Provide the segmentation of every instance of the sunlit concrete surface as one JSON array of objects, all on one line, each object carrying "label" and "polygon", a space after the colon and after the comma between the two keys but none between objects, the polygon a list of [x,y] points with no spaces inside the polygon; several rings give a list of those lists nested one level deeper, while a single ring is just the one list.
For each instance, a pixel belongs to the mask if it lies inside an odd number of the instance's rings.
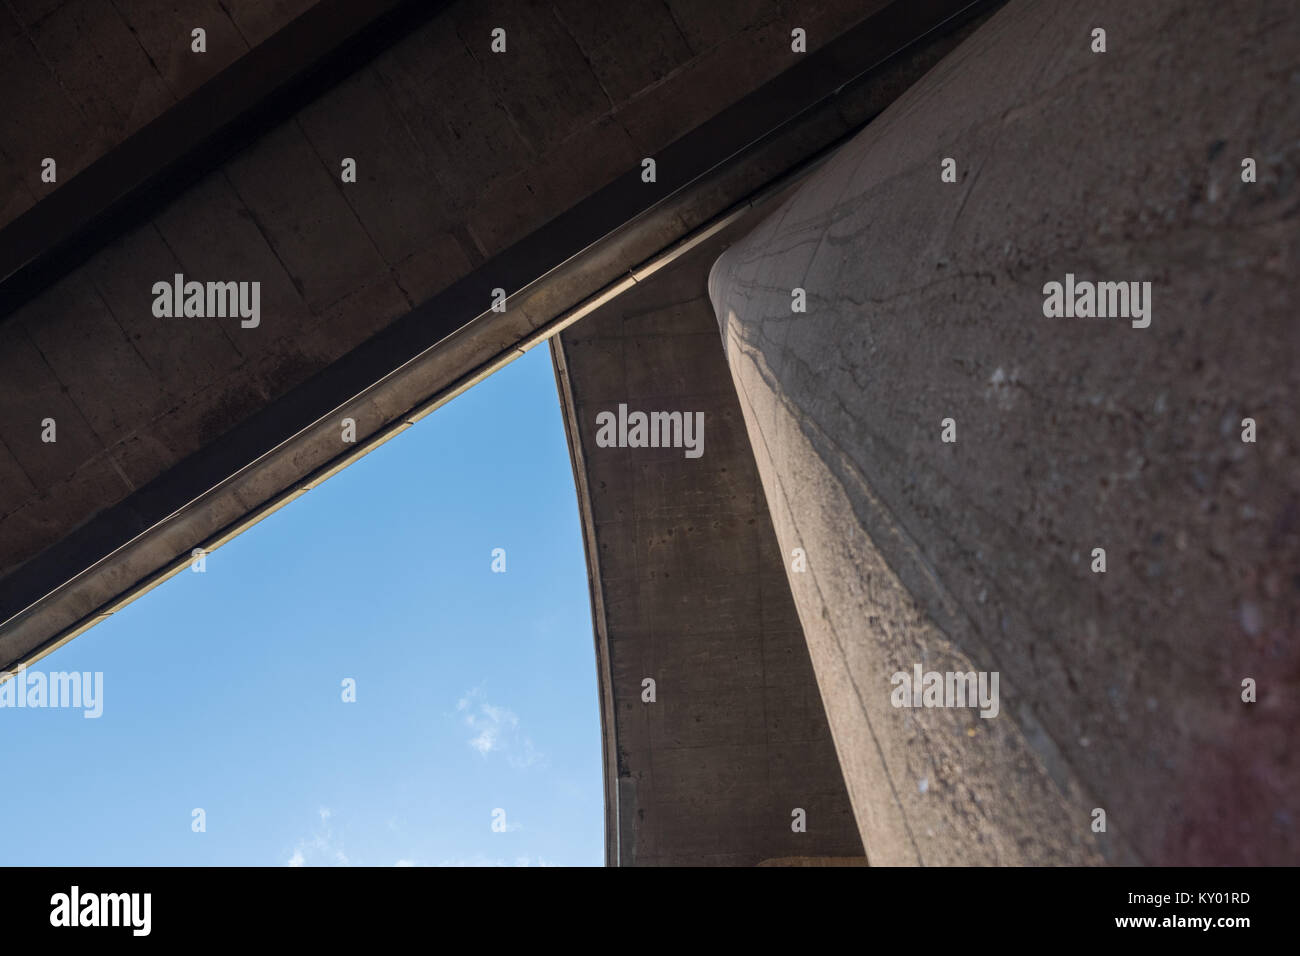
[{"label": "sunlit concrete surface", "polygon": [[[713,266],[710,290],[781,549],[806,548],[810,572],[789,575],[867,854],[873,864],[1024,863],[1281,864],[1300,859],[1300,777],[1290,737],[1299,722],[1296,629],[1300,595],[1300,457],[1297,453],[1297,168],[1300,163],[1300,49],[1292,13],[1281,4],[1188,2],[1068,4],[1014,0],[876,120]],[[990,720],[967,708],[893,707],[891,676],[924,670],[1000,672],[1001,712]],[[1046,317],[1044,285],[1078,279],[1152,283],[1150,320]],[[806,289],[807,313],[792,312],[793,289]],[[1256,161],[1258,182],[1242,182],[1243,158]],[[956,183],[941,181],[943,158],[955,159]],[[1107,29],[1107,52],[1092,52],[1096,27]],[[1243,442],[1243,418],[1257,422],[1257,441]],[[1257,682],[1258,701],[1243,702],[1245,679]]]}]

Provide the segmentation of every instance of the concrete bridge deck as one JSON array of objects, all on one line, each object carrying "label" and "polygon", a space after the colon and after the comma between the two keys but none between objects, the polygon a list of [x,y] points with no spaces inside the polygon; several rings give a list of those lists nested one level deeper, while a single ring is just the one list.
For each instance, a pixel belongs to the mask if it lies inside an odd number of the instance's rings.
[{"label": "concrete bridge deck", "polygon": [[[387,3],[151,3],[35,0],[0,8],[0,140],[0,671],[33,662],[356,459],[525,350],[550,341],[566,406],[588,547],[605,733],[609,862],[626,865],[868,858],[874,863],[1281,862],[1295,858],[1296,768],[1285,742],[1294,718],[1298,560],[1295,419],[1296,30],[1274,4],[1106,3],[1085,9],[1039,2],[784,0]],[[1004,705],[996,721],[890,706],[890,673],[943,661],[1004,674]],[[1145,331],[1044,319],[1038,289],[1067,275],[1152,281],[1157,313]],[[705,412],[707,453],[596,446],[593,414],[618,407]],[[260,282],[259,321],[154,315],[152,287],[173,278]],[[1100,578],[1073,560],[1104,537],[1111,565]],[[1259,420],[1257,444],[1236,438],[1242,417]],[[207,53],[190,52],[190,29],[207,24]],[[1239,700],[1244,675],[1260,681],[1256,705]],[[1096,807],[1111,814],[1105,836],[1089,826]],[[43,158],[58,158],[58,181],[41,180]],[[807,833],[790,830],[793,809],[808,810]],[[795,547],[809,556],[806,574],[788,566]],[[657,702],[641,702],[643,679],[656,679]]]}]

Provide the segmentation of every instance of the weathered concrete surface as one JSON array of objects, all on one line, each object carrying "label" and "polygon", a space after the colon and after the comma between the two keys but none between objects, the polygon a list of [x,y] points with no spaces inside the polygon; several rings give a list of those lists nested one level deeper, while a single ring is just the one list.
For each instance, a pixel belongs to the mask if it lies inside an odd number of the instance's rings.
[{"label": "weathered concrete surface", "polygon": [[[0,6],[0,89],[4,89],[4,108],[0,108],[0,227],[9,222],[312,5],[312,0],[116,0],[20,0]],[[47,156],[56,159],[58,178],[54,184],[41,181],[41,161]],[[193,53],[191,31],[201,26],[206,32],[207,53]]]},{"label": "weathered concrete surface", "polygon": [[[754,865],[769,859],[799,856],[862,857],[862,850],[768,512],[707,297],[706,271],[722,247],[714,239],[560,334],[551,341],[578,485],[592,587],[606,752],[607,860],[618,865]],[[622,403],[630,410],[704,412],[703,455],[688,459],[683,448],[597,447],[595,416]],[[806,811],[807,832],[792,832],[792,810]],[[656,681],[656,702],[642,702],[644,678]]]},{"label": "weathered concrete surface", "polygon": [[[719,13],[684,4],[673,10],[632,0],[567,0],[554,4],[503,1],[454,5],[177,199],[151,222],[125,234],[0,326],[0,382],[6,407],[0,419],[0,577],[103,509],[123,500],[510,245],[790,66],[789,23],[804,24],[811,52],[888,3],[884,0],[734,4],[724,32],[713,23]],[[0,178],[35,191],[42,156],[85,137],[62,121],[91,115],[89,104],[64,102],[74,90],[32,37],[69,17],[110,15],[84,0],[19,5],[20,22],[1,9],[0,84],[13,91],[0,108],[0,159],[22,173]],[[224,14],[211,0],[186,0],[132,40],[129,17],[157,5],[139,1],[122,7],[128,24],[68,26],[69,63],[93,62],[99,44],[115,82],[84,90],[121,122],[97,130],[82,156],[88,162],[163,107],[130,109],[143,85],[168,72],[159,46],[151,74],[135,81],[120,63],[209,7],[242,27],[252,8],[241,2]],[[150,286],[180,271],[190,278],[260,280],[262,323],[257,329],[153,317]],[[270,7],[255,34],[296,13],[295,3]],[[509,31],[509,55],[489,53],[490,30],[499,24]],[[41,443],[39,423],[47,415],[59,421],[59,443]],[[344,155],[358,160],[358,182],[341,184],[338,165]],[[616,41],[600,24],[640,23]],[[193,86],[178,73],[164,106]],[[479,362],[496,353],[496,342],[477,348]],[[77,167],[60,164],[61,181]]]},{"label": "weathered concrete surface", "polygon": [[[865,123],[971,30],[971,16],[996,4],[929,0],[920,8],[896,2],[865,8],[839,0],[831,4],[789,4],[775,21],[763,14],[738,33],[659,77],[653,56],[628,58],[619,87],[641,82],[640,92],[587,125],[566,103],[584,70],[612,83],[611,38],[582,33],[581,18],[562,20],[583,51],[560,70],[536,36],[555,36],[536,8],[511,19],[511,67],[556,95],[510,113],[516,125],[525,110],[548,109],[552,127],[577,122],[577,131],[544,154],[518,152],[530,201],[514,195],[480,206],[472,195],[503,181],[493,153],[516,132],[435,157],[415,138],[444,120],[453,140],[470,135],[518,93],[484,81],[487,63],[467,63],[445,76],[437,64],[464,56],[477,31],[457,5],[169,204],[150,223],[129,232],[0,325],[0,395],[0,666],[33,660],[107,616],[185,565],[194,546],[212,550],[551,332],[579,302],[626,277],[669,244]],[[728,108],[665,150],[654,208],[620,225],[612,218],[574,256],[569,202],[619,173],[617,158],[604,157],[598,177],[585,165],[564,160],[609,137],[611,116],[634,127],[650,108],[663,111],[654,136],[672,136],[669,121],[695,123],[703,106]],[[179,271],[191,278],[254,278],[262,283],[262,323],[249,331],[233,320],[157,319],[150,312],[152,282]],[[486,251],[456,221],[468,231],[533,229],[521,247]],[[359,159],[359,182],[337,183],[330,162],[347,151]],[[809,29],[808,59],[790,54],[785,29],[793,21]],[[506,313],[485,312],[489,287],[504,283],[514,289]],[[48,415],[59,422],[59,442],[42,443],[40,423]],[[340,444],[341,418],[356,420],[358,444]],[[899,54],[920,23],[943,25]],[[639,197],[647,187],[632,164],[622,171]],[[385,70],[412,71],[399,95]],[[650,37],[624,32],[622,42],[644,52]],[[839,38],[835,33],[874,7],[882,8]],[[746,84],[773,72],[782,75],[754,92]],[[435,187],[448,177],[464,180],[453,193]],[[587,9],[576,0],[563,6],[565,18]],[[559,249],[544,232],[561,222]],[[734,60],[766,49],[762,64]],[[481,98],[473,110],[448,93]],[[626,190],[613,203],[626,214]]]},{"label": "weathered concrete surface", "polygon": [[[1014,0],[881,116],[713,268],[710,289],[782,549],[807,548],[809,572],[789,575],[868,857],[875,863],[1293,863],[1300,858],[1300,775],[1291,736],[1300,724],[1300,456],[1297,445],[1300,110],[1300,36],[1287,4],[1178,2],[1073,4]],[[984,720],[968,709],[894,709],[890,676],[919,662],[927,670],[1001,672],[1001,715]],[[1045,318],[1043,286],[1072,272],[1084,280],[1152,281],[1151,327],[1137,330],[1125,319]],[[941,158],[956,158],[959,182],[940,182]],[[807,289],[807,314],[791,314],[791,288]],[[1092,28],[1108,30],[1108,53],[1090,52]],[[1242,157],[1258,161],[1258,183],[1241,182]],[[1241,442],[1242,418],[1258,421],[1258,443]],[[1092,808],[1107,811],[1107,834],[1090,831]],[[941,443],[941,420],[955,418],[957,443]],[[1258,681],[1258,703],[1242,703],[1242,680]],[[1090,571],[1095,547],[1106,549],[1107,573]]]},{"label": "weathered concrete surface", "polygon": [[865,857],[790,857],[765,860],[756,865],[763,867],[831,867],[854,866],[865,866],[869,864]]}]

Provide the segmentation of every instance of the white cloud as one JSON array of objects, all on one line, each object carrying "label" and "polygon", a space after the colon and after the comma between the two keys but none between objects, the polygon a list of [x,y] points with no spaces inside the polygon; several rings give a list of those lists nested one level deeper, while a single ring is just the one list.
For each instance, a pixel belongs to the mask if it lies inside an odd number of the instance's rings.
[{"label": "white cloud", "polygon": [[524,768],[544,762],[544,757],[535,747],[530,738],[520,732],[518,717],[509,709],[496,706],[483,699],[481,688],[475,688],[458,699],[456,710],[464,715],[463,721],[473,734],[466,743],[484,757],[494,753],[502,753],[511,767]]},{"label": "white cloud", "polygon": [[342,847],[335,840],[332,829],[327,823],[333,813],[327,808],[321,807],[318,812],[321,823],[320,828],[309,838],[300,840],[286,866],[299,867],[312,865],[323,866],[349,866],[350,862]]}]

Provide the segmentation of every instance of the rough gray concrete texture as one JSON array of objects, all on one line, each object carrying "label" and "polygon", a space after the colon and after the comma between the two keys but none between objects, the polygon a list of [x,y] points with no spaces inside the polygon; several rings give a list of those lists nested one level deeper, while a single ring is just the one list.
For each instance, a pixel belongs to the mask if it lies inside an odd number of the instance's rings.
[{"label": "rough gray concrete texture", "polygon": [[[1300,33],[1291,4],[1267,2],[1060,3],[1013,0],[715,264],[709,286],[782,550],[808,549],[809,573],[789,575],[868,858],[877,863],[1026,863],[1276,864],[1300,861],[1300,777],[1292,735],[1300,724],[1297,610],[1300,606],[1300,456],[1297,449],[1300,114]],[[934,671],[999,671],[1002,713],[987,720],[966,709],[891,707],[891,676],[918,663]],[[1126,319],[1045,318],[1043,286],[1071,272],[1088,281],[1151,281],[1151,327],[1135,330]],[[956,158],[959,182],[940,182],[941,158]],[[807,289],[807,314],[791,313],[791,288]],[[1090,52],[1092,28],[1106,28],[1108,52]],[[1257,160],[1258,183],[1242,183],[1242,158]],[[1258,442],[1242,443],[1242,418],[1258,422]],[[957,443],[941,442],[941,420],[955,418]],[[1107,833],[1091,832],[1091,810],[1106,810]],[[1242,680],[1258,681],[1258,702],[1242,702]],[[1090,571],[1095,547],[1106,549],[1107,573]]]},{"label": "rough gray concrete texture", "polygon": [[[851,0],[648,4],[623,0],[559,0],[553,3],[500,1],[455,4],[178,198],[150,222],[121,237],[0,326],[0,373],[5,405],[0,421],[0,576],[312,376],[428,297],[792,64],[790,24],[806,27],[811,51],[886,4]],[[12,93],[0,114],[0,159],[28,175],[53,141],[109,143],[67,98],[69,82],[46,84],[35,29],[62,16],[106,16],[111,6],[70,1],[0,9],[1,79]],[[154,318],[150,287],[180,271],[188,278],[261,281],[261,327]],[[121,68],[104,66],[115,82],[97,90],[106,113],[133,115],[136,90]],[[80,65],[94,44],[110,44],[103,56],[129,56],[130,44],[88,24],[71,31]],[[254,4],[234,4],[230,13],[246,38],[294,15],[294,4],[278,4],[253,28]],[[509,56],[489,54],[490,29],[507,28]],[[338,167],[344,155],[358,160],[358,183],[341,184]],[[48,416],[60,423],[57,444],[41,443],[39,422]],[[156,32],[187,9],[183,5],[148,20]],[[150,4],[118,4],[127,19]],[[187,90],[177,79],[169,97]],[[120,119],[113,137],[132,126]],[[151,43],[141,27],[137,46]]]},{"label": "rough gray concrete texture", "polygon": [[[152,484],[138,489],[114,508],[113,555],[84,574],[76,573],[100,553],[83,547],[59,559],[66,584],[0,628],[0,668],[28,663],[111,614],[185,564],[193,547],[216,548],[253,521],[347,463],[340,455],[338,419],[347,415],[357,422],[358,448],[405,420],[411,411],[448,398],[462,385],[536,341],[541,329],[609,284],[619,284],[654,255],[869,120],[971,32],[986,15],[947,26],[860,79],[840,87],[834,97],[782,127],[782,131],[698,183],[661,201],[650,214],[636,218],[511,298],[505,313],[486,313],[277,448],[275,452],[232,472],[209,470],[210,489],[159,524],[151,501],[157,490]],[[112,496],[118,488],[87,476],[88,496],[66,495],[48,502],[51,507],[69,506],[43,527],[26,530],[54,542],[88,510],[96,507],[95,489]],[[148,400],[148,378],[136,379],[138,400]],[[67,391],[86,394],[74,379],[62,382]],[[204,443],[217,432],[204,421]],[[98,365],[89,374],[103,375]]]},{"label": "rough gray concrete texture", "polygon": [[[310,7],[312,0],[13,0],[0,6],[0,89],[4,90],[5,109],[0,109],[0,226],[6,224]],[[56,159],[58,176],[55,184],[41,182],[41,163],[46,156]],[[193,53],[191,30],[205,29],[207,53]]]},{"label": "rough gray concrete texture", "polygon": [[[561,394],[567,393],[569,439],[583,473],[578,476],[597,620],[598,657],[609,670],[600,679],[611,698],[605,729],[616,766],[606,765],[608,784],[617,787],[617,828],[620,865],[753,865],[769,859],[803,856],[862,858],[862,849],[754,462],[707,296],[706,275],[721,246],[716,241],[702,246],[558,336]],[[595,417],[602,410],[616,411],[620,402],[634,410],[704,412],[704,453],[689,460],[682,449],[597,447]],[[807,833],[792,832],[792,810],[807,812]],[[642,702],[642,680],[656,680],[657,702]]]}]

